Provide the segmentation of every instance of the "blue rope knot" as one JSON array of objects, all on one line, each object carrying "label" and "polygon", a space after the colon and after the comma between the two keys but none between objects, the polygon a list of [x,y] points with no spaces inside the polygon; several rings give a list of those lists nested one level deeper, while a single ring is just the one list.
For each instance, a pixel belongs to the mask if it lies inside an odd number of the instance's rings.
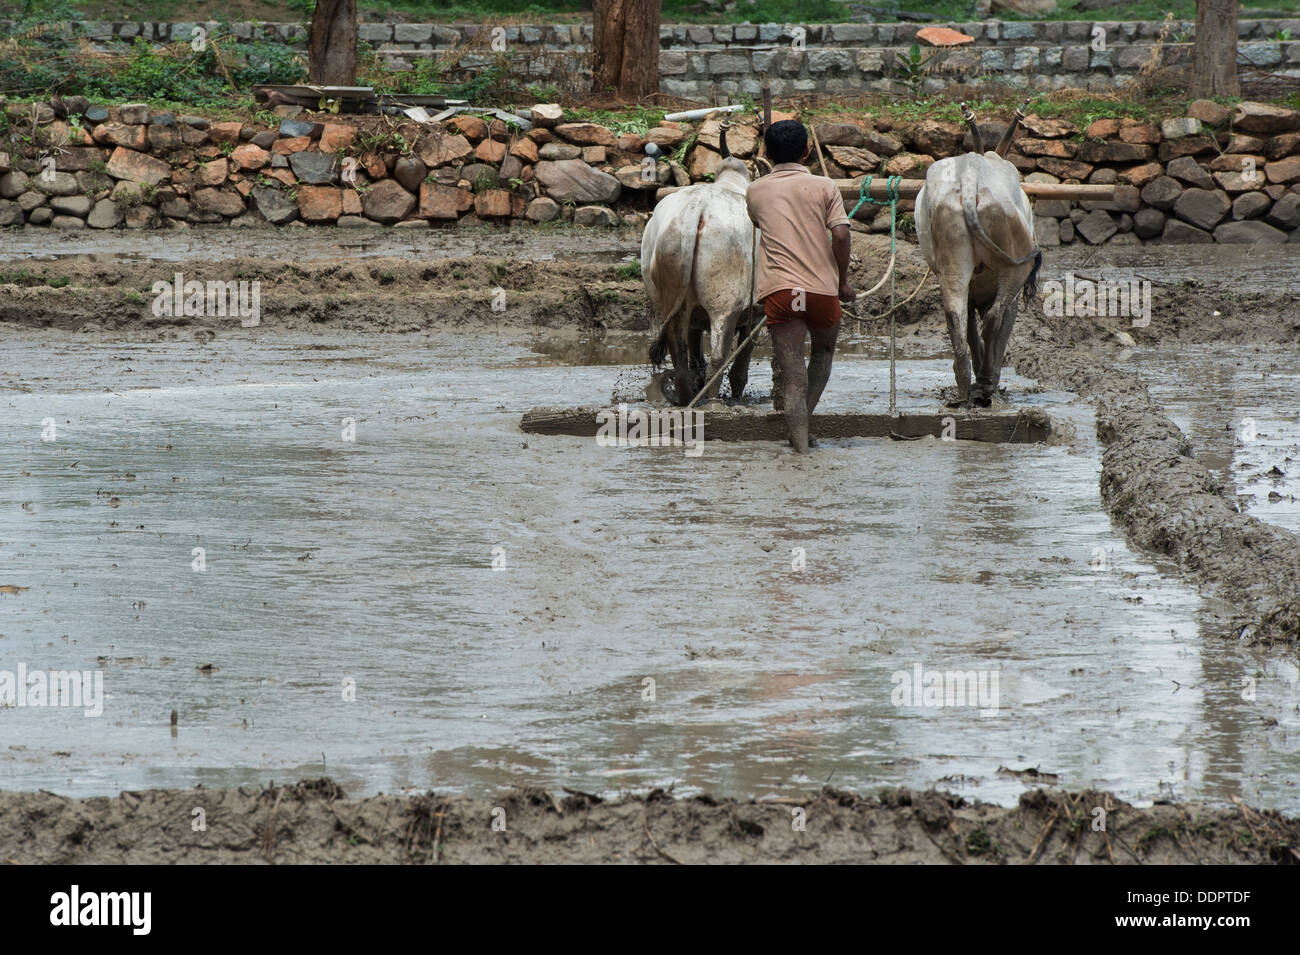
[{"label": "blue rope knot", "polygon": [[877,200],[870,196],[870,186],[875,176],[867,175],[860,184],[859,200],[850,214],[850,218],[854,218],[863,204],[869,204],[889,207],[891,219],[890,228],[891,254],[895,251],[896,239],[897,205],[900,199],[900,184],[903,178],[897,175],[887,177],[886,188],[886,198],[882,200]]}]

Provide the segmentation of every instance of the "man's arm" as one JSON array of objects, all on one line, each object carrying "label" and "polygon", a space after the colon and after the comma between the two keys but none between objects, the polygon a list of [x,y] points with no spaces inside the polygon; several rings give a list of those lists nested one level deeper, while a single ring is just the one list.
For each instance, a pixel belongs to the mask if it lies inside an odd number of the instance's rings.
[{"label": "man's arm", "polygon": [[832,249],[839,273],[839,287],[838,296],[841,302],[850,303],[856,301],[856,293],[849,283],[850,241],[850,228],[848,224],[840,224],[833,227],[831,231],[832,239]]}]

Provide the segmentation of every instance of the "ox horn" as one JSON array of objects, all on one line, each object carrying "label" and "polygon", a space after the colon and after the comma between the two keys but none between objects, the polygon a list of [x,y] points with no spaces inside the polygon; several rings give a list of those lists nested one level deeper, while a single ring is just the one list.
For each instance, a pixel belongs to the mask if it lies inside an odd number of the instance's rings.
[{"label": "ox horn", "polygon": [[1013,140],[1020,123],[1026,116],[1024,110],[1031,101],[1028,97],[1021,106],[1017,107],[1013,118],[996,149],[996,154],[1003,159]]},{"label": "ox horn", "polygon": [[982,136],[977,124],[975,115],[966,102],[960,102],[960,108],[962,112],[962,116],[972,136],[975,147],[975,152],[982,154],[985,150],[983,145]]},{"label": "ox horn", "polygon": [[727,143],[727,132],[730,127],[729,121],[723,120],[720,126],[719,141],[720,154],[724,158],[731,158],[731,153]]}]

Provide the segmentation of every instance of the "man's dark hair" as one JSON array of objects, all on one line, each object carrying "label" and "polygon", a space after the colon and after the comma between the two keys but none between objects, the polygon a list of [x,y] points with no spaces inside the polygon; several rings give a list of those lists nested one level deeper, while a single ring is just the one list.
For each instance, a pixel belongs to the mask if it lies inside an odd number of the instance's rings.
[{"label": "man's dark hair", "polygon": [[792,120],[782,120],[773,124],[766,130],[764,140],[768,159],[774,164],[800,162],[807,147],[808,135],[804,126],[799,122]]}]

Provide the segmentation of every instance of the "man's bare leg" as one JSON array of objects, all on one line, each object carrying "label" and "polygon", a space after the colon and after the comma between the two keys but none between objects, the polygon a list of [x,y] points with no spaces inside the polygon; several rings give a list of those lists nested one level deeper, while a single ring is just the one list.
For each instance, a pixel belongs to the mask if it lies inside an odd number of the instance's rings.
[{"label": "man's bare leg", "polygon": [[803,321],[795,319],[786,321],[770,327],[773,342],[774,362],[779,370],[782,384],[783,411],[791,444],[797,453],[807,453],[809,449],[808,434],[808,373],[804,363],[803,350],[807,327]]},{"label": "man's bare leg", "polygon": [[806,403],[809,416],[813,414],[829,378],[840,324],[838,323],[827,329],[811,330],[811,353],[807,373],[808,382]]}]

